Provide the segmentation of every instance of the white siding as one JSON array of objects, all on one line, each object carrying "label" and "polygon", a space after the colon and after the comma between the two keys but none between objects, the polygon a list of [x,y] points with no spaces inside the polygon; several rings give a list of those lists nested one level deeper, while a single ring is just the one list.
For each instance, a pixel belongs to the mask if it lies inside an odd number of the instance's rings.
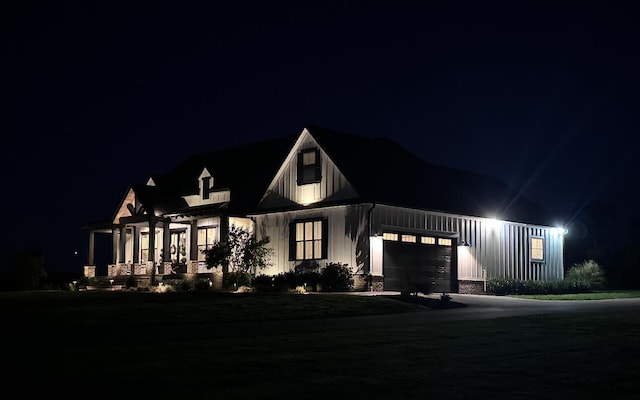
[{"label": "white siding", "polygon": [[[259,207],[268,208],[290,205],[290,201],[306,205],[321,201],[331,197],[332,200],[341,200],[353,198],[357,196],[351,185],[311,135],[305,130],[289,154],[286,160],[269,187]],[[321,182],[303,185],[297,185],[297,154],[302,150],[319,148],[320,152],[322,177]]]},{"label": "white siding", "polygon": [[[485,272],[487,279],[502,277],[518,279],[551,280],[563,278],[563,235],[551,227],[536,226],[506,221],[499,221],[483,218],[416,210],[409,210],[397,207],[377,205],[372,216],[372,233],[381,233],[384,228],[404,229],[438,233],[456,237],[460,244],[463,240],[471,245],[467,248],[459,251],[458,280],[482,280]],[[544,262],[531,261],[530,252],[530,239],[537,236],[544,239]]]},{"label": "white siding", "polygon": [[324,266],[327,262],[336,262],[348,264],[354,272],[358,272],[358,267],[364,267],[362,262],[363,258],[368,256],[368,248],[366,216],[367,207],[363,205],[351,206],[330,207],[318,209],[266,214],[256,216],[257,232],[260,238],[263,233],[270,238],[269,247],[275,250],[271,259],[272,265],[260,272],[268,275],[272,275],[293,270],[300,261],[289,261],[289,224],[300,219],[322,218],[327,220],[328,226],[328,251],[327,258],[319,262],[320,266]]}]

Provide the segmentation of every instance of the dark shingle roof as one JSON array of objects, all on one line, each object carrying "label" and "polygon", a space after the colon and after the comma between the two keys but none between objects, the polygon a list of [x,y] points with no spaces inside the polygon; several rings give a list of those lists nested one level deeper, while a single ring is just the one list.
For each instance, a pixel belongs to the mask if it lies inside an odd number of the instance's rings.
[{"label": "dark shingle roof", "polygon": [[428,163],[389,138],[365,138],[320,127],[307,127],[313,136],[357,191],[363,201],[367,201],[474,216],[491,217],[514,221],[541,224],[551,224],[550,218],[540,206],[523,197],[499,179],[491,176],[439,165]]},{"label": "dark shingle roof", "polygon": [[214,189],[231,189],[231,200],[227,207],[231,213],[241,214],[253,211],[268,185],[282,163],[295,142],[297,135],[293,135],[212,152],[198,154],[191,156],[165,174],[153,177],[157,187],[150,190],[158,193],[155,197],[156,207],[162,209],[166,212],[180,212],[186,208],[186,202],[180,197],[198,193],[198,177],[205,166],[214,177]]},{"label": "dark shingle roof", "polygon": [[[494,216],[505,220],[541,224],[550,224],[550,220],[541,207],[521,196],[497,178],[459,169],[428,163],[389,138],[368,138],[312,125],[306,127],[361,197],[357,201],[378,203],[483,217]],[[231,188],[231,200],[228,206],[230,212],[238,214],[254,212],[259,201],[297,139],[298,135],[290,135],[266,141],[208,153],[197,154],[187,159],[164,175],[154,177],[157,187],[138,188],[136,192],[148,211],[155,208],[168,212],[179,212],[187,207],[181,196],[198,193],[197,178],[205,166],[215,178],[214,188]]]}]

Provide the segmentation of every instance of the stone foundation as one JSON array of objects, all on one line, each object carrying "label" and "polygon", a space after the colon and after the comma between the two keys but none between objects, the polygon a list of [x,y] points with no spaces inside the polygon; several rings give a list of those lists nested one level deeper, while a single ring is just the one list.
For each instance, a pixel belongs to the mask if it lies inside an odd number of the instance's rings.
[{"label": "stone foundation", "polygon": [[367,275],[359,274],[355,274],[357,275],[352,275],[353,281],[354,281],[353,288],[354,291],[364,291],[368,290],[368,286]]},{"label": "stone foundation", "polygon": [[96,268],[95,266],[85,265],[84,268],[84,276],[88,278],[95,278],[96,276]]},{"label": "stone foundation", "polygon": [[485,281],[463,281],[461,280],[457,282],[459,287],[458,289],[458,293],[463,294],[486,294],[484,289]]},{"label": "stone foundation", "polygon": [[384,280],[383,276],[373,276],[371,277],[372,279],[371,286],[370,290],[374,292],[380,292],[384,291]]}]

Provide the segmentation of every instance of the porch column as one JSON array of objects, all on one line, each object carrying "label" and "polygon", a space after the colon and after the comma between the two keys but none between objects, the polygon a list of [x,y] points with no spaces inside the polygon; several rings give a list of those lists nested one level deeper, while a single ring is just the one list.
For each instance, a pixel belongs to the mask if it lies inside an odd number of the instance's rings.
[{"label": "porch column", "polygon": [[148,260],[144,261],[149,261],[154,263],[153,265],[155,265],[155,246],[156,237],[155,232],[156,222],[153,218],[149,222],[149,243],[148,256]]},{"label": "porch column", "polygon": [[163,263],[170,262],[171,258],[170,251],[171,240],[170,235],[170,222],[166,220],[163,224],[163,244],[162,257]]},{"label": "porch column", "polygon": [[87,256],[87,264],[90,265],[94,265],[94,261],[95,241],[95,233],[92,229],[89,232],[89,238]]},{"label": "porch column", "polygon": [[140,228],[137,226],[133,226],[132,229],[133,250],[132,259],[132,263],[138,263],[142,260],[139,260],[140,237],[139,232],[140,234]]},{"label": "porch column", "polygon": [[190,259],[193,261],[197,261],[199,257],[198,250],[198,237],[197,220],[192,220],[191,222],[190,255]]},{"label": "porch column", "polygon": [[126,261],[126,233],[127,229],[126,225],[124,225],[120,227],[120,232],[119,253],[119,258],[118,262],[121,263],[125,263]]},{"label": "porch column", "polygon": [[118,239],[119,241],[118,229],[114,228],[113,230],[112,228],[112,258],[111,262],[114,264],[118,264],[118,247],[119,249],[118,243],[119,245]]},{"label": "porch column", "polygon": [[[151,285],[155,286],[156,273],[155,252],[155,228],[156,222],[152,217],[149,221],[149,238],[148,243],[149,247],[148,252],[148,258],[147,263],[150,264],[151,272],[150,270],[151,278]],[[147,273],[149,273],[149,267],[147,267]]]}]

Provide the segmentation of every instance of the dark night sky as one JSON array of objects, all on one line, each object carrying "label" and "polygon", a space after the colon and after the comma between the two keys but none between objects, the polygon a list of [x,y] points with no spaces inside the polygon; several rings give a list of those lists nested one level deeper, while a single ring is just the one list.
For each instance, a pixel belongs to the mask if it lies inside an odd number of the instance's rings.
[{"label": "dark night sky", "polygon": [[636,11],[622,5],[580,3],[580,7],[517,2],[501,3],[470,2],[415,6],[423,2],[242,2],[221,6],[216,2],[6,2],[0,10],[0,104],[2,108],[3,249],[34,245],[43,250],[49,267],[80,270],[85,260],[87,237],[81,227],[88,222],[111,217],[130,183],[144,182],[151,173],[163,172],[192,153],[297,133],[308,123],[368,136],[390,136],[428,161],[495,175],[553,211],[566,222],[583,206],[594,199],[608,202],[625,215],[636,215],[640,169],[637,162],[639,37]]}]

